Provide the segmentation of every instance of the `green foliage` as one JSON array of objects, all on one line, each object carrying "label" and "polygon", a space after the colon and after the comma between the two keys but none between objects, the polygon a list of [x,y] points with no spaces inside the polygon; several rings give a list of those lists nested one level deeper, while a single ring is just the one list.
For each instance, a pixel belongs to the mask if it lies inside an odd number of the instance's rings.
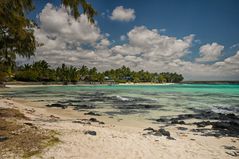
[{"label": "green foliage", "polygon": [[79,79],[79,74],[77,68],[72,66],[68,67],[64,64],[62,64],[62,66],[57,68],[55,71],[56,73],[56,81],[71,82],[77,82]]},{"label": "green foliage", "polygon": [[11,70],[14,68],[15,64],[16,55],[18,55],[24,57],[29,57],[33,55],[35,50],[35,39],[33,33],[33,24],[27,19],[25,17],[26,12],[31,10],[34,9],[33,5],[31,1],[31,0],[4,0],[0,1],[0,64],[4,64],[5,66],[5,70],[3,70],[9,74],[11,74]]},{"label": "green foliage", "polygon": [[164,72],[160,74],[164,79],[166,82],[174,82],[175,83],[180,82],[184,79],[182,75],[181,74],[179,75],[176,73],[174,73]]},{"label": "green foliage", "polygon": [[6,81],[7,81],[7,80],[9,76],[8,70],[8,66],[7,66],[2,63],[0,63],[0,83]]},{"label": "green foliage", "polygon": [[15,79],[17,79],[19,81],[28,81],[26,82],[33,81],[38,81],[39,77],[37,72],[35,71],[27,70],[29,71],[25,70],[27,71],[18,71],[15,75]]},{"label": "green foliage", "polygon": [[15,79],[21,81],[61,81],[65,83],[72,82],[74,83],[78,81],[94,82],[98,82],[113,81],[120,83],[131,82],[137,83],[138,82],[145,82],[162,83],[166,83],[170,82],[175,83],[183,81],[183,77],[181,74],[165,72],[159,74],[157,73],[151,73],[147,71],[142,70],[137,72],[129,70],[130,68],[123,66],[117,69],[113,69],[103,72],[98,72],[96,67],[90,69],[86,66],[83,65],[80,69],[73,66],[67,66],[63,63],[62,66],[55,69],[51,68],[45,60],[35,62],[31,65],[27,64],[19,67],[15,75]]},{"label": "green foliage", "polygon": [[7,79],[7,73],[5,72],[0,72],[0,83],[6,81]]},{"label": "green foliage", "polygon": [[62,0],[63,5],[67,6],[65,7],[69,7],[71,8],[70,13],[72,15],[76,18],[80,15],[79,10],[79,6],[82,6],[83,12],[83,13],[87,15],[90,22],[93,23],[94,23],[94,21],[93,17],[97,14],[93,7],[92,8],[91,4],[87,3],[86,0]]}]

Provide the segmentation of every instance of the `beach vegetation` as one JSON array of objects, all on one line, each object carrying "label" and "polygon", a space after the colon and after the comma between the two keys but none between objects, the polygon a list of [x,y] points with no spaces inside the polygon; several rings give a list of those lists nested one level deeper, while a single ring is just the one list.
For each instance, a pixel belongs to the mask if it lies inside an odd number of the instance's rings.
[{"label": "beach vegetation", "polygon": [[68,66],[62,63],[61,67],[51,68],[49,64],[46,61],[42,60],[36,62],[32,64],[26,64],[17,68],[15,74],[14,79],[18,81],[22,81],[31,82],[29,81],[38,82],[52,82],[54,81],[59,82],[63,82],[66,84],[70,82],[75,83],[79,81],[92,82],[107,82],[111,81],[119,83],[133,82],[136,83],[144,82],[161,83],[177,83],[183,81],[183,76],[180,74],[167,72],[157,73],[151,73],[147,71],[142,70],[138,71],[132,71],[129,67],[123,66],[120,68],[107,70],[102,72],[98,71],[96,67],[90,68],[84,65],[82,67]]},{"label": "beach vegetation", "polygon": [[12,154],[16,155],[16,158],[31,158],[32,156],[39,155],[40,159],[40,155],[45,148],[47,148],[51,147],[60,142],[61,142],[57,136],[58,136],[58,132],[52,131],[54,130],[49,130],[38,127],[32,123],[31,122],[28,117],[26,117],[23,113],[16,109],[8,108],[0,108],[0,135],[1,139],[0,146],[0,155],[4,158],[12,158]]}]

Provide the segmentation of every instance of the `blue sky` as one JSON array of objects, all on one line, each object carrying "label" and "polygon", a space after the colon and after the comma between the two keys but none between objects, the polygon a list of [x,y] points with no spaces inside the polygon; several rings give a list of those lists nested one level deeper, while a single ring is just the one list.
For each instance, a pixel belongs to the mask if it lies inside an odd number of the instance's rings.
[{"label": "blue sky", "polygon": [[[109,52],[109,60],[118,54],[127,60],[127,51],[132,50],[138,52],[129,58],[134,59],[135,65],[131,65],[128,61],[123,64],[139,69],[139,65],[150,59],[149,55],[160,57],[158,60],[165,60],[163,64],[167,64],[171,61],[175,61],[174,67],[178,66],[189,65],[196,69],[205,67],[206,70],[212,70],[212,75],[216,67],[219,68],[225,67],[227,69],[219,69],[217,76],[210,76],[210,74],[203,75],[203,71],[199,76],[203,79],[239,79],[237,73],[238,64],[234,61],[237,61],[237,52],[239,49],[239,8],[239,0],[149,0],[88,0],[96,10],[98,14],[95,18],[97,22],[95,27],[99,30],[100,37],[90,44],[104,40],[105,39],[109,41],[106,52]],[[42,28],[45,28],[44,33],[53,35],[46,26],[50,26],[44,19],[48,14],[40,16],[47,3],[51,3],[53,6],[57,6],[56,12],[59,13],[60,4],[59,0],[35,0],[36,9],[28,15],[29,17],[37,21]],[[179,54],[173,58],[166,59],[165,57],[155,53],[157,51],[167,52],[169,50],[173,50],[176,46],[181,45],[180,40],[187,42],[183,38],[193,34],[193,39],[187,47],[182,49],[183,53],[174,51],[169,54],[173,56]],[[144,48],[135,46],[136,38],[141,38],[146,41],[152,39],[156,41],[149,45],[150,47],[155,46],[157,47],[162,45],[163,48],[154,49],[150,55],[150,50],[146,50],[147,46]],[[122,12],[133,11],[133,18],[127,20],[121,19],[116,19],[119,12],[116,12],[116,18],[112,18],[114,9],[117,11],[121,10]],[[170,48],[171,45],[164,46],[165,42],[158,42],[165,38],[174,38],[179,41],[173,42],[172,39],[166,42],[171,41],[176,45]],[[188,79],[200,78],[194,74],[182,69],[180,72],[186,75]],[[226,77],[221,77],[219,71],[234,71],[234,74],[226,75]],[[145,37],[131,35],[131,31],[137,35],[138,31],[145,33]],[[162,69],[164,71],[178,71],[170,66]],[[233,67],[229,66],[224,66],[226,61],[233,61]],[[78,42],[82,49],[83,43],[77,37],[78,41],[74,43],[74,47]],[[54,33],[57,37],[65,36],[62,32]],[[117,64],[109,64],[101,69],[103,70],[108,66],[117,67]],[[93,51],[99,55],[97,46]],[[122,35],[126,36],[125,40],[119,39]],[[99,66],[102,61],[99,61],[94,64]],[[153,71],[160,72],[162,70],[149,69]],[[157,33],[154,35],[154,29],[157,29]],[[135,58],[142,56],[141,59],[136,60]],[[45,51],[44,56],[47,54],[47,50],[39,50]],[[107,32],[110,36],[104,36]],[[121,54],[123,49],[124,54]],[[157,63],[157,61],[151,61],[153,62]],[[190,70],[193,72],[197,70]],[[230,58],[229,60],[225,59]]]},{"label": "blue sky", "polygon": [[114,38],[128,31],[136,25],[145,25],[149,28],[158,28],[156,29],[167,28],[167,34],[178,37],[182,37],[191,33],[196,34],[198,38],[205,42],[216,41],[227,44],[229,46],[239,41],[239,34],[238,30],[239,26],[239,10],[238,8],[239,4],[239,0],[202,0],[198,1],[194,0],[147,0],[146,2],[141,0],[110,0],[92,0],[90,1],[99,13],[106,12],[106,10],[112,11],[115,7],[121,5],[127,8],[133,8],[136,12],[136,17],[135,21],[128,23],[113,22],[106,18],[102,18],[101,16],[96,17],[103,31],[112,33],[112,35],[115,35]]},{"label": "blue sky", "polygon": [[[215,41],[225,46],[225,48],[228,48],[235,44],[239,42],[239,0],[146,0],[148,1],[140,0],[92,0],[90,1],[99,13],[106,12],[108,9],[110,12],[117,6],[123,6],[126,8],[131,8],[135,9],[136,13],[136,17],[135,21],[128,23],[123,23],[116,21],[112,21],[107,18],[102,18],[102,16],[97,16],[96,18],[99,23],[103,32],[111,33],[113,39],[119,40],[120,35],[124,34],[130,30],[135,26],[140,25],[144,25],[152,29],[166,29],[165,34],[176,37],[181,38],[189,34],[195,34],[197,39],[198,39],[203,43],[209,43]],[[229,56],[234,53],[233,50],[228,49],[225,57]],[[195,47],[198,48],[197,44]]]}]

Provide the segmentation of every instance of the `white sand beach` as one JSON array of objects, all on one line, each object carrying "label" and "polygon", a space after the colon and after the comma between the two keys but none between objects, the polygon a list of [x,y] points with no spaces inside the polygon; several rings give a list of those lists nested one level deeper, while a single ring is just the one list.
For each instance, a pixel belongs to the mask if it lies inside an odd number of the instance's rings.
[{"label": "white sand beach", "polygon": [[[7,83],[5,86],[8,88],[16,88],[33,87],[44,87],[48,86],[46,87],[53,86],[51,87],[58,86],[65,86],[61,84],[51,84],[47,85],[39,84],[28,84],[24,83],[26,84],[18,83],[20,84],[12,83],[14,84],[10,83]],[[117,83],[112,85],[124,85],[128,86],[133,85],[131,86],[136,85],[143,85],[145,86],[146,85],[148,86],[153,85],[155,86],[160,85],[158,86],[163,85],[172,85],[176,83],[152,83],[148,82],[134,83],[129,82],[125,83]],[[66,86],[86,86],[99,85],[99,86],[106,85],[110,85],[108,84],[69,84]]]},{"label": "white sand beach", "polygon": [[[59,133],[57,136],[61,142],[51,147],[46,148],[39,154],[30,158],[59,159],[112,159],[110,158],[119,159],[170,159],[174,158],[183,159],[216,159],[223,159],[230,158],[234,159],[234,157],[225,153],[232,150],[226,150],[223,146],[234,146],[239,148],[239,142],[238,138],[224,137],[219,138],[196,135],[189,131],[181,131],[172,126],[166,128],[171,134],[171,136],[177,140],[169,140],[162,136],[143,135],[145,134],[144,128],[150,127],[158,129],[160,125],[153,124],[145,122],[135,121],[119,120],[115,118],[110,118],[106,116],[88,116],[84,115],[84,112],[80,112],[70,109],[50,108],[46,107],[40,103],[34,103],[23,100],[11,99],[2,98],[4,99],[0,99],[0,108],[11,108],[18,109],[30,118],[30,122],[39,127],[46,129],[53,130]],[[86,124],[73,122],[82,119],[88,119],[93,117],[106,124],[100,124],[96,122],[91,122],[91,124]],[[88,130],[96,132],[96,135],[85,134]],[[186,126],[185,127],[190,128],[190,126]]]},{"label": "white sand beach", "polygon": [[119,83],[119,85],[171,85],[176,83],[160,83],[146,82],[135,83],[131,82],[126,82],[128,83]]}]

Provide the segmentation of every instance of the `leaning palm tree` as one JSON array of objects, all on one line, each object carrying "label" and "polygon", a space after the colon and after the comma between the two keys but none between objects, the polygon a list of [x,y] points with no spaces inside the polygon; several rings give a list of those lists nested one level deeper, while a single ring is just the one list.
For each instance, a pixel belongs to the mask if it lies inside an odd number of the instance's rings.
[{"label": "leaning palm tree", "polygon": [[96,12],[92,6],[90,5],[92,4],[87,3],[86,0],[62,0],[63,5],[67,7],[70,7],[71,8],[70,13],[72,15],[76,18],[80,15],[79,8],[79,6],[82,6],[83,10],[83,13],[87,15],[88,19],[91,23],[94,23],[94,19],[93,18],[96,14]]}]

